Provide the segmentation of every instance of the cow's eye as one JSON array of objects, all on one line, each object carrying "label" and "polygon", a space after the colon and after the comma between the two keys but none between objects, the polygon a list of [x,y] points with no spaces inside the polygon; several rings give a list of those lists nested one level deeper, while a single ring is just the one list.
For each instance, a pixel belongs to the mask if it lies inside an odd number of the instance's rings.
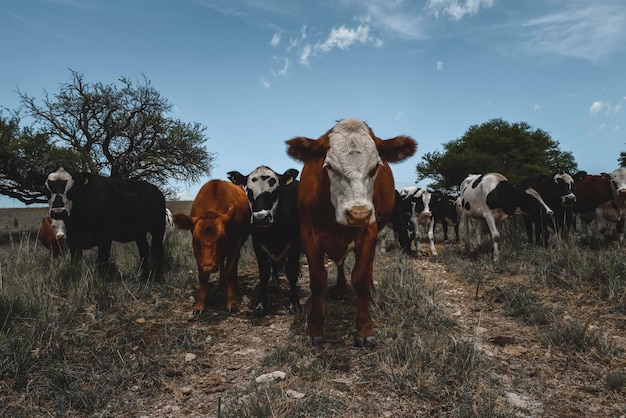
[{"label": "cow's eye", "polygon": [[336,170],[332,168],[332,166],[328,164],[327,163],[324,167],[330,172],[334,174],[337,174]]},{"label": "cow's eye", "polygon": [[370,177],[374,177],[376,174],[378,170],[379,165],[377,164],[368,172],[368,176]]}]

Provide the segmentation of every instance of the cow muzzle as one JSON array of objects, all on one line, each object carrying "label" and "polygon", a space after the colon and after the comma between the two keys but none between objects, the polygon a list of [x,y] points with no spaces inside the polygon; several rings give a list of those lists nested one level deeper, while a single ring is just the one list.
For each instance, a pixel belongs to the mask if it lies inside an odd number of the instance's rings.
[{"label": "cow muzzle", "polygon": [[252,224],[256,226],[268,226],[273,223],[273,218],[270,212],[268,211],[257,211],[259,212],[254,212],[252,215]]},{"label": "cow muzzle", "polygon": [[369,224],[371,218],[372,210],[366,207],[362,206],[357,206],[345,211],[345,216],[348,226],[363,226]]},{"label": "cow muzzle", "polygon": [[573,194],[568,194],[570,195],[565,195],[561,197],[561,202],[562,206],[568,207],[573,206],[576,201],[576,196]]}]

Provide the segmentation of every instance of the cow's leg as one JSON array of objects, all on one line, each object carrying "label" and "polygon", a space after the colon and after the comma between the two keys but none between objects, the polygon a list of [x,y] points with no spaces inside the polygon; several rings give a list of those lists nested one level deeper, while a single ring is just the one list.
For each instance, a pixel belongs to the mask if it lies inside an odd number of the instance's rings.
[{"label": "cow's leg", "polygon": [[499,259],[499,248],[500,234],[498,230],[494,219],[490,212],[486,211],[484,216],[492,238],[493,244],[493,259],[496,263]]},{"label": "cow's leg", "polygon": [[239,311],[237,294],[238,274],[238,264],[240,256],[241,246],[244,243],[238,243],[235,248],[232,254],[226,259],[224,268],[226,276],[226,307],[229,312],[234,313]]},{"label": "cow's leg", "polygon": [[414,215],[411,219],[411,223],[413,224],[414,232],[414,240],[416,248],[416,253],[418,257],[420,254],[420,245],[421,235],[420,226],[415,216]]},{"label": "cow's leg", "polygon": [[196,297],[193,312],[194,315],[202,314],[206,310],[207,304],[207,292],[209,276],[209,272],[205,272],[199,267],[198,278],[199,288]]},{"label": "cow's leg", "polygon": [[[443,231],[443,238],[444,242],[448,242],[449,237],[448,236],[448,226],[447,222],[444,217],[444,219],[441,223]],[[433,229],[433,234],[434,232],[434,227]]]},{"label": "cow's leg", "polygon": [[289,293],[289,312],[292,314],[299,314],[303,311],[300,302],[298,280],[300,269],[300,249],[293,245],[289,252],[286,265],[286,273],[289,283],[290,288]]},{"label": "cow's leg", "polygon": [[108,275],[111,267],[110,262],[111,249],[112,241],[103,241],[98,244],[97,259],[96,263],[99,273],[104,276]]},{"label": "cow's leg", "polygon": [[344,263],[345,259],[342,259],[336,262],[337,273],[336,290],[337,300],[344,300],[347,290],[347,284],[345,272],[345,267]]},{"label": "cow's leg", "polygon": [[468,215],[464,214],[463,213],[462,218],[464,224],[465,234],[465,250],[468,251],[470,250],[470,237],[469,233],[470,225],[470,218]]},{"label": "cow's leg", "polygon": [[150,247],[147,240],[145,236],[137,239],[136,244],[139,252],[140,260],[140,274],[141,278],[146,279],[148,278],[149,268],[149,264],[148,266],[149,261]]},{"label": "cow's leg", "polygon": [[617,221],[615,225],[617,229],[617,237],[619,240],[619,242],[624,242],[624,216],[621,216]]},{"label": "cow's leg", "polygon": [[259,293],[254,313],[256,317],[265,315],[268,307],[268,285],[271,273],[272,273],[272,264],[269,257],[260,246],[255,245],[254,248],[256,255],[260,278]]},{"label": "cow's leg", "polygon": [[[528,240],[528,243],[531,244],[533,243],[533,222],[531,217],[527,215],[522,215],[523,220]],[[539,240],[539,236],[537,234],[537,240]]]},{"label": "cow's leg", "polygon": [[161,268],[163,267],[164,253],[164,234],[159,240],[158,236],[152,236],[151,241],[150,256],[150,260],[149,269],[153,272],[155,279],[160,279],[161,273]]},{"label": "cow's leg", "polygon": [[431,254],[432,256],[436,256],[438,255],[434,242],[434,227],[436,222],[435,221],[434,217],[431,217],[429,224],[428,236],[430,245]]},{"label": "cow's leg", "polygon": [[376,339],[373,328],[370,312],[371,290],[373,264],[375,248],[375,240],[371,239],[366,239],[359,251],[355,251],[355,265],[351,277],[351,281],[356,297],[356,325],[355,346],[360,347],[372,347],[376,345]]},{"label": "cow's leg", "polygon": [[328,278],[328,274],[324,264],[324,256],[322,251],[311,246],[311,248],[305,248],[305,253],[309,267],[311,297],[310,295],[311,306],[306,329],[306,333],[313,345],[320,345],[323,341],[324,313],[324,300],[326,293]]}]

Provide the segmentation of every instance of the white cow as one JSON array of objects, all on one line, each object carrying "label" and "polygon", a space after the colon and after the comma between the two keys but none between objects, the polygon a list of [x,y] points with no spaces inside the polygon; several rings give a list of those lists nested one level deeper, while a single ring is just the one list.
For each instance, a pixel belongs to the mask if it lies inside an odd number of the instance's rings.
[{"label": "white cow", "polygon": [[431,195],[430,191],[413,186],[403,188],[400,193],[403,200],[403,206],[409,217],[414,230],[414,239],[416,246],[416,251],[419,256],[420,250],[420,243],[422,236],[421,227],[426,228],[430,244],[431,255],[437,255],[434,243],[434,221],[430,207]]}]

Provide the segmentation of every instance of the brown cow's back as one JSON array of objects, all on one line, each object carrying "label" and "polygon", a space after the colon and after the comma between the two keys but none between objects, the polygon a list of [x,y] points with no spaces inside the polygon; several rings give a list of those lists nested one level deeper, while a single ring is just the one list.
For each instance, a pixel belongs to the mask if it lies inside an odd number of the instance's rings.
[{"label": "brown cow's back", "polygon": [[603,203],[613,199],[610,183],[608,179],[601,175],[586,175],[585,177],[575,182],[572,188],[572,192],[576,197],[576,201],[573,207],[575,213],[585,213],[594,211],[599,206]]}]

